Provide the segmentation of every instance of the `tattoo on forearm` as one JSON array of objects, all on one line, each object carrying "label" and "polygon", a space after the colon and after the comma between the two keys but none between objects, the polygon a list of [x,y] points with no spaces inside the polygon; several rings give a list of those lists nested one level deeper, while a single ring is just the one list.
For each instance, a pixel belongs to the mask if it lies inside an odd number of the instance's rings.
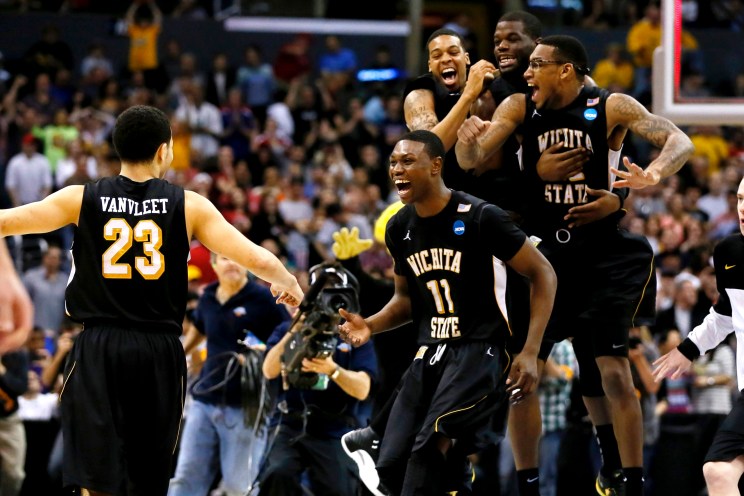
[{"label": "tattoo on forearm", "polygon": [[670,176],[680,170],[692,153],[693,148],[689,139],[679,139],[680,135],[671,135],[667,141],[662,151],[653,163],[658,169],[662,178]]},{"label": "tattoo on forearm", "polygon": [[629,129],[655,146],[662,149],[661,153],[653,163],[656,170],[664,177],[674,174],[682,167],[692,152],[692,145],[689,139],[670,121],[665,118],[650,113],[632,98],[618,95],[613,109],[622,122],[626,122]]},{"label": "tattoo on forearm", "polygon": [[613,110],[620,118],[620,122],[627,122],[630,130],[659,148],[663,147],[670,133],[676,129],[674,125],[669,121],[661,117],[648,113],[635,99],[627,98],[619,98],[615,104]]},{"label": "tattoo on forearm", "polygon": [[411,131],[416,130],[432,130],[439,122],[435,115],[428,111],[422,108],[420,109],[414,109],[411,113],[411,117],[409,125]]}]

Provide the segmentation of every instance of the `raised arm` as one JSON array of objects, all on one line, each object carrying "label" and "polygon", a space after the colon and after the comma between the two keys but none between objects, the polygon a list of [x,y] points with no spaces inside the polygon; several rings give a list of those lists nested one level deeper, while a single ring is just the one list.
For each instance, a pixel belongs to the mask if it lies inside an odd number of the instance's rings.
[{"label": "raised arm", "polygon": [[624,127],[657,147],[661,148],[660,155],[644,169],[633,163],[626,157],[622,158],[628,171],[621,171],[612,167],[612,172],[621,178],[612,184],[616,187],[628,187],[637,189],[656,184],[662,179],[674,174],[684,165],[694,151],[694,147],[690,139],[679,128],[666,118],[651,113],[633,97],[619,93],[615,93],[608,97],[606,107],[608,126],[608,134],[618,127]]},{"label": "raised arm", "polygon": [[10,209],[0,210],[0,237],[38,233],[50,232],[70,224],[77,224],[83,195],[84,187],[76,185],[66,187],[48,196],[42,200]]},{"label": "raised arm", "polygon": [[185,203],[187,227],[189,234],[194,236],[211,251],[235,261],[260,278],[271,283],[272,294],[280,296],[278,302],[285,302],[291,305],[299,305],[304,295],[296,279],[271,252],[253,243],[228,222],[210,201],[195,192],[186,191]]},{"label": "raised arm", "polygon": [[419,89],[411,91],[406,97],[404,104],[404,115],[407,126],[411,131],[423,129],[432,131],[441,139],[447,151],[455,144],[459,127],[468,116],[471,105],[475,103],[483,88],[485,80],[491,81],[496,68],[491,62],[480,60],[470,68],[466,85],[458,101],[440,122],[436,115],[434,95],[429,89]]},{"label": "raised arm", "polygon": [[525,111],[525,94],[514,94],[507,98],[497,107],[491,121],[485,121],[477,117],[471,117],[464,122],[457,132],[458,141],[455,147],[457,157],[460,167],[466,170],[472,169],[488,161],[493,155],[505,142],[523,120]]}]

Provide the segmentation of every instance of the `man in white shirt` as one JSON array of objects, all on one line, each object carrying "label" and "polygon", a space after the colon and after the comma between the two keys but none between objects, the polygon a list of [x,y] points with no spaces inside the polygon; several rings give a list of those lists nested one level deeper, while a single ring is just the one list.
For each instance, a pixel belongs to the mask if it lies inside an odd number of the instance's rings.
[{"label": "man in white shirt", "polygon": [[44,198],[51,192],[52,182],[51,166],[47,158],[43,155],[37,152],[37,141],[30,133],[22,137],[22,151],[11,158],[7,166],[5,182],[5,186],[14,207],[38,201]]}]

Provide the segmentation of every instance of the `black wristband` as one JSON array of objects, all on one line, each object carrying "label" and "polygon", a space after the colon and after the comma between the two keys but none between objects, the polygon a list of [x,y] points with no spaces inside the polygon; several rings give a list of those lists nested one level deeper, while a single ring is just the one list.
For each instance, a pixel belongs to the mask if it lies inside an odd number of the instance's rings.
[{"label": "black wristband", "polygon": [[687,337],[677,348],[680,352],[684,356],[691,361],[693,361],[701,355],[700,351],[697,345]]}]

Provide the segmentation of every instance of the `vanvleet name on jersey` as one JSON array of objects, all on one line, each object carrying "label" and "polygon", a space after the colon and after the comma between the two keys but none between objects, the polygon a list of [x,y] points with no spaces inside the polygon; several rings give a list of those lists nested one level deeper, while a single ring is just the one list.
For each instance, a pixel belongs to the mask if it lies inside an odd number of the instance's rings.
[{"label": "vanvleet name on jersey", "polygon": [[115,197],[101,196],[101,211],[111,213],[123,213],[135,216],[139,216],[153,214],[167,214],[167,208],[168,198],[156,198],[144,200],[140,202],[124,197]]}]

